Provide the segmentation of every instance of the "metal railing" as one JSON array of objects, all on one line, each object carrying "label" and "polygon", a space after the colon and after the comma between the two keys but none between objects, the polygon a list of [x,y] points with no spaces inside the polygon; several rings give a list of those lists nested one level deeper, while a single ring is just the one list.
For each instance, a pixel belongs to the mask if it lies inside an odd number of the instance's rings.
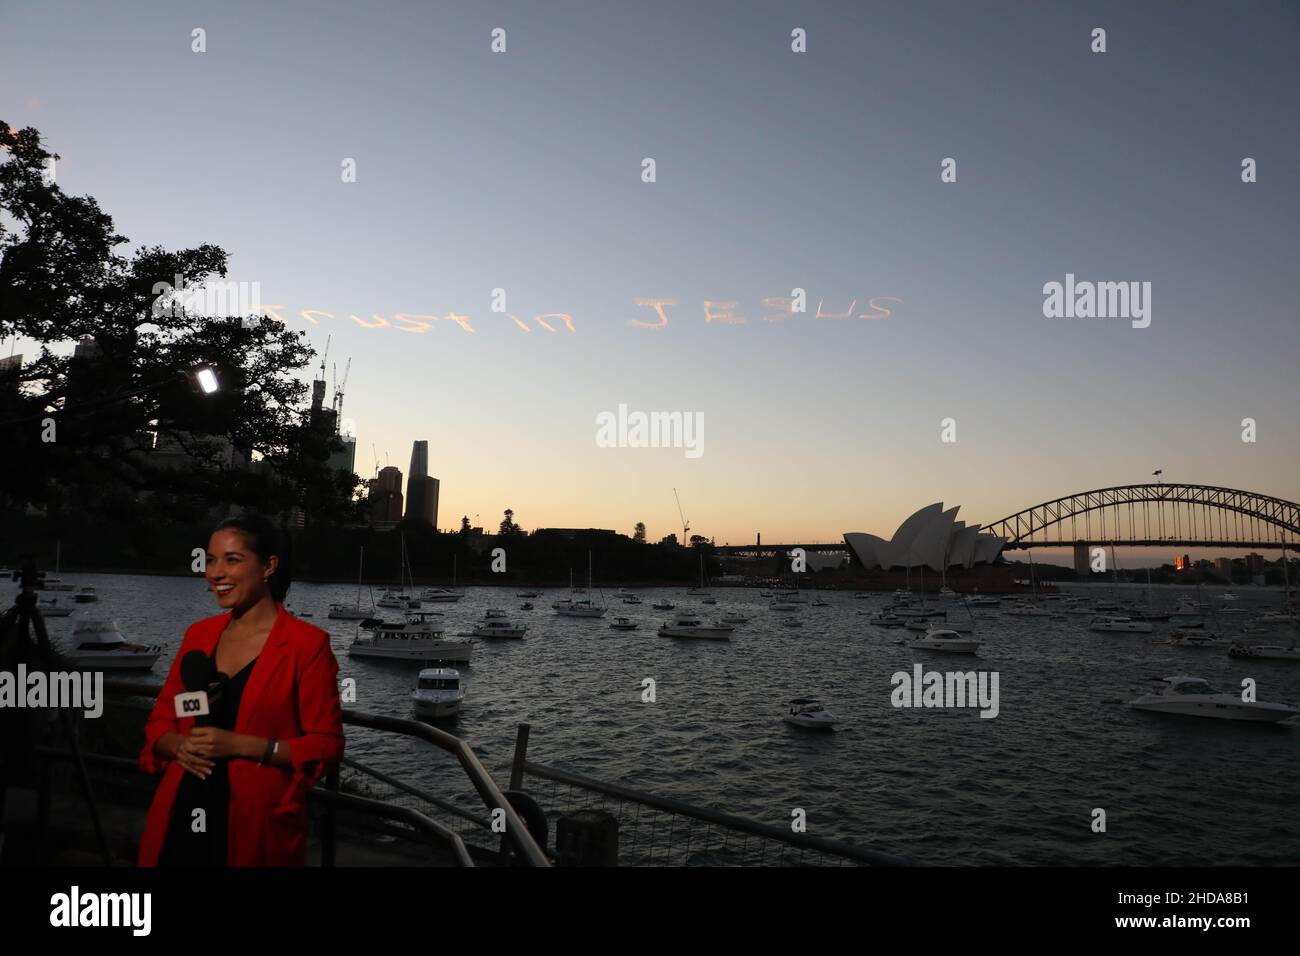
[{"label": "metal railing", "polygon": [[[549,866],[550,862],[512,805],[483,766],[466,741],[440,729],[418,721],[343,709],[343,724],[417,738],[454,756],[474,789],[491,815],[499,811],[504,828],[503,843],[508,842],[519,860],[529,866]],[[316,788],[309,795],[326,806],[325,824],[322,830],[322,865],[332,867],[335,857],[335,809],[340,808],[406,823],[448,848],[460,865],[469,865],[470,857],[461,836],[418,810],[339,791],[339,773],[335,767],[327,775],[324,789]],[[481,827],[491,828],[489,821],[349,759],[348,765]],[[118,695],[156,698],[163,688],[160,683],[108,678],[104,681],[105,692]],[[98,756],[96,762],[125,761],[125,765],[134,768],[136,762],[127,758]]]}]

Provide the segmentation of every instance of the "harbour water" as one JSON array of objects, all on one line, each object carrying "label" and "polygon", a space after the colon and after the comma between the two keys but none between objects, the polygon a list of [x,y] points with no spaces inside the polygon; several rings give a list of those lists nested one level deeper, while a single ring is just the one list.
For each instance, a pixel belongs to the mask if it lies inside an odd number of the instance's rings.
[{"label": "harbour water", "polygon": [[[609,614],[593,621],[555,616],[549,605],[568,591],[547,591],[525,612],[514,588],[468,588],[460,603],[425,607],[443,612],[447,636],[466,634],[487,608],[503,608],[530,626],[523,640],[477,641],[462,715],[446,728],[469,740],[504,786],[519,722],[533,725],[530,759],[784,827],[797,807],[806,811],[807,832],[940,864],[1226,865],[1300,863],[1300,826],[1294,807],[1300,784],[1300,718],[1272,726],[1142,713],[1126,706],[1159,678],[1176,674],[1204,677],[1222,691],[1240,692],[1242,678],[1254,678],[1260,700],[1300,704],[1300,663],[1232,660],[1224,650],[1169,647],[1170,623],[1155,623],[1153,634],[1106,634],[1087,631],[1088,617],[1016,618],[996,609],[971,611],[984,646],[977,657],[914,651],[902,644],[913,632],[874,628],[860,612],[882,608],[890,596],[820,592],[831,606],[780,614],[754,589],[716,589],[717,606],[702,606],[682,588],[639,590],[643,605],[625,605],[611,589],[602,593]],[[162,643],[168,649],[152,673],[161,681],[188,624],[217,611],[201,579],[65,573],[73,583],[95,585],[100,600],[76,611],[114,617],[129,640]],[[327,620],[328,605],[355,599],[355,586],[295,583],[287,603],[330,634],[342,678],[355,678],[357,709],[407,718],[418,665],[348,658],[356,623]],[[997,717],[982,720],[977,709],[903,709],[892,705],[893,674],[912,671],[917,662],[927,671],[996,671],[1000,697]],[[348,754],[364,763],[441,795],[467,795],[463,777],[426,745],[349,728]],[[671,612],[652,610],[651,601],[663,596],[708,618],[736,612],[752,618],[726,642],[658,638],[654,630]],[[781,721],[787,700],[806,696],[821,698],[839,718],[834,733],[813,735]],[[1279,591],[1243,588],[1234,603],[1207,588],[1202,598],[1218,608],[1278,610]],[[1074,592],[1146,602],[1146,588],[1079,586]],[[1155,588],[1156,603],[1169,611],[1194,588]],[[1232,633],[1251,613],[1207,618],[1207,629]],[[47,621],[55,645],[66,646],[75,617]],[[608,626],[616,615],[639,621],[639,630],[618,633]],[[1094,809],[1106,810],[1106,833],[1093,832]],[[643,702],[646,677],[654,681],[654,702]],[[804,627],[787,629],[782,622],[793,614]],[[956,619],[962,605],[942,601]]]}]

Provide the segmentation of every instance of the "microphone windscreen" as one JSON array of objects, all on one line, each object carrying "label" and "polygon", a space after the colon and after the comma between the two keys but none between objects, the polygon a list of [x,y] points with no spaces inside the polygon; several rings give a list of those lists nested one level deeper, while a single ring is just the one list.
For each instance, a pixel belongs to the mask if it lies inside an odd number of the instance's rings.
[{"label": "microphone windscreen", "polygon": [[207,690],[209,684],[216,680],[215,666],[209,656],[198,650],[192,650],[184,655],[181,661],[181,676],[183,685],[187,691]]}]

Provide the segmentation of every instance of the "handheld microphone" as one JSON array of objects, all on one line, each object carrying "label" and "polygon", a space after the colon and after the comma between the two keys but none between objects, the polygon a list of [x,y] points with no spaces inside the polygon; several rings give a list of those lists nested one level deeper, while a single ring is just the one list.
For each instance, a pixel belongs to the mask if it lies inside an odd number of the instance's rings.
[{"label": "handheld microphone", "polygon": [[191,650],[181,659],[181,678],[186,691],[174,697],[177,718],[194,717],[196,726],[205,726],[211,722],[211,700],[208,690],[218,683],[214,663],[209,656],[198,650]]}]

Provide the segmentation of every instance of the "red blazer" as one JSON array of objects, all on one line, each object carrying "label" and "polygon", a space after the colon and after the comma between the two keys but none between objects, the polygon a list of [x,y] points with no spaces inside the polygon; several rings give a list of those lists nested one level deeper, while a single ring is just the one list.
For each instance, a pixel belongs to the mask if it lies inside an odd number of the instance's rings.
[{"label": "red blazer", "polygon": [[[232,866],[304,866],[306,853],[305,792],[343,755],[344,739],[337,681],[338,666],[325,631],[294,617],[277,603],[278,614],[264,646],[252,668],[240,702],[234,732],[278,739],[292,760],[292,769],[268,766],[246,759],[229,760],[230,798],[227,859]],[[144,772],[163,774],[149,810],[138,856],[141,867],[158,865],[180,779],[186,771],[177,762],[154,753],[155,742],[168,730],[188,736],[195,720],[175,717],[174,696],[184,691],[180,669],[181,658],[192,649],[211,654],[230,617],[224,613],[195,623],[187,629],[162,691],[145,726],[145,743],[138,760]]]}]

